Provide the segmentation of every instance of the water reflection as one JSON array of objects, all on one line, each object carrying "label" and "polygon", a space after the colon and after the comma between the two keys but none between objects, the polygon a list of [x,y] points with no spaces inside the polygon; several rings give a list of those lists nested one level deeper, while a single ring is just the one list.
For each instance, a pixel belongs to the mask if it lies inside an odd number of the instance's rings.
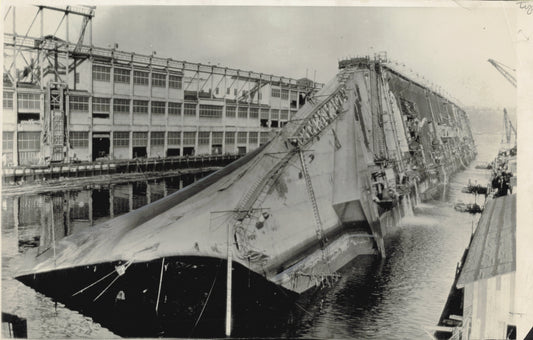
[{"label": "water reflection", "polygon": [[43,252],[64,237],[101,222],[139,208],[175,192],[199,179],[208,173],[204,174],[165,178],[160,180],[142,181],[104,186],[97,186],[87,189],[48,193],[34,195],[8,196],[2,198],[2,237],[7,236],[7,241],[4,245],[8,249],[24,252],[29,248],[38,248],[38,253]]}]

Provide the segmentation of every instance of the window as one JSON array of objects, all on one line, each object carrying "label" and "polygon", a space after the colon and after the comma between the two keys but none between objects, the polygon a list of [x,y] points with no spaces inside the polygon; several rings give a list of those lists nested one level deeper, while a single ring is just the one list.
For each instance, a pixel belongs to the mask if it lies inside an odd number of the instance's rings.
[{"label": "window", "polygon": [[269,118],[269,109],[261,109],[260,112],[260,118],[266,120],[270,119]]},{"label": "window", "polygon": [[116,68],[114,70],[114,80],[116,83],[120,83],[129,84],[130,82],[130,70],[126,69]]},{"label": "window", "polygon": [[195,145],[196,141],[196,132],[184,132],[183,135],[183,145]]},{"label": "window", "polygon": [[110,99],[108,98],[101,98],[93,97],[93,114],[94,112],[101,113],[109,113],[110,111]]},{"label": "window", "polygon": [[226,94],[229,95],[230,93],[231,88],[226,88]]},{"label": "window", "polygon": [[72,148],[88,148],[88,140],[89,140],[88,136],[88,132],[71,131],[69,135],[70,139],[70,144]]},{"label": "window", "polygon": [[182,78],[181,76],[173,75],[169,75],[169,88],[177,89],[181,89],[182,87]]},{"label": "window", "polygon": [[134,84],[137,85],[141,85],[148,86],[149,82],[148,81],[149,77],[149,73],[148,72],[138,71],[134,71]]},{"label": "window", "polygon": [[255,108],[251,107],[250,110],[250,111],[249,117],[251,118],[255,118],[256,120],[259,116],[259,108]]},{"label": "window", "polygon": [[132,145],[134,147],[142,147],[147,146],[148,134],[148,132],[133,132]]},{"label": "window", "polygon": [[281,110],[281,112],[280,119],[283,120],[288,120],[288,110]]},{"label": "window", "polygon": [[249,141],[249,143],[252,144],[257,145],[258,141],[258,132],[249,132],[249,137],[248,135]]},{"label": "window", "polygon": [[5,92],[4,90],[3,95],[3,108],[6,109],[13,109],[13,92]]},{"label": "window", "polygon": [[258,95],[258,100],[262,100],[262,92],[259,92]]},{"label": "window", "polygon": [[133,112],[136,113],[148,113],[148,101],[137,100],[133,100]]},{"label": "window", "polygon": [[234,96],[237,96],[238,92],[237,88],[234,88]]},{"label": "window", "polygon": [[278,120],[279,118],[279,110],[275,109],[272,109],[271,112],[271,119],[274,120]]},{"label": "window", "polygon": [[39,151],[41,142],[40,137],[40,132],[20,132],[19,131],[17,141],[18,139],[18,147],[19,151]]},{"label": "window", "polygon": [[[18,93],[17,101],[18,105],[18,109],[39,110],[40,110],[40,94],[36,93]],[[87,103],[87,107],[86,111],[88,111],[88,105]]]},{"label": "window", "polygon": [[176,115],[180,115],[181,113],[181,103],[168,102],[168,114]]},{"label": "window", "polygon": [[164,102],[153,101],[151,104],[151,113],[154,114],[165,114],[165,107],[166,103]]},{"label": "window", "polygon": [[282,89],[281,92],[281,99],[284,100],[288,100],[289,96],[289,90],[287,89]]},{"label": "window", "polygon": [[93,65],[92,72],[94,82],[95,81],[111,82],[110,81],[110,67],[101,65]]},{"label": "window", "polygon": [[238,107],[238,117],[241,118],[247,118],[247,114],[248,108],[246,107]]},{"label": "window", "polygon": [[198,137],[198,144],[201,145],[208,145],[210,141],[210,132],[199,132]]},{"label": "window", "polygon": [[222,144],[223,140],[223,132],[212,132],[212,144],[213,144],[217,145]]},{"label": "window", "polygon": [[199,111],[199,115],[200,117],[211,118],[221,118],[222,116],[222,112],[223,108],[222,106],[210,105],[204,105],[200,104]]},{"label": "window", "polygon": [[298,95],[297,91],[294,91],[294,90],[290,92],[290,100],[293,101],[297,101]]},{"label": "window", "polygon": [[187,116],[196,116],[196,104],[186,104],[188,103],[184,104],[184,115]]},{"label": "window", "polygon": [[166,86],[166,74],[154,73],[152,73],[152,86],[155,87],[160,87],[165,88]]},{"label": "window", "polygon": [[226,132],[225,135],[225,143],[228,144],[235,144],[235,132]]},{"label": "window", "polygon": [[235,117],[236,109],[234,106],[227,106],[226,109],[226,117],[230,117],[233,118]]},{"label": "window", "polygon": [[164,141],[165,133],[163,132],[151,132],[151,138],[150,140],[151,146],[160,146],[164,145]]},{"label": "window", "polygon": [[247,132],[238,132],[237,135],[237,143],[242,144],[246,144],[247,142]]},{"label": "window", "polygon": [[170,131],[168,132],[167,141],[168,145],[180,145],[181,143],[181,132],[177,131]]},{"label": "window", "polygon": [[2,152],[5,153],[9,153],[13,151],[13,140],[14,134],[13,132],[3,131],[2,134]]},{"label": "window", "polygon": [[89,97],[75,96],[70,96],[69,101],[69,105],[70,111],[81,112],[88,112],[89,110]]},{"label": "window", "polygon": [[220,94],[219,93],[219,89],[220,88],[216,87],[215,92],[216,95]]},{"label": "window", "polygon": [[92,105],[93,113],[93,118],[105,118],[103,119],[109,118],[110,108],[110,99],[108,98],[94,98],[94,96],[92,100],[93,102],[93,107]]},{"label": "window", "polygon": [[281,93],[280,89],[274,88],[272,88],[271,96],[275,98],[279,98],[281,94]]},{"label": "window", "polygon": [[80,74],[81,73],[77,72],[75,74],[75,83],[78,84],[80,83]]},{"label": "window", "polygon": [[267,141],[268,143],[268,132],[260,132],[260,138],[259,142],[261,146],[262,145],[266,143]]},{"label": "window", "polygon": [[113,109],[114,113],[129,113],[130,111],[130,100],[128,99],[114,99],[113,102]]},{"label": "window", "polygon": [[116,147],[129,147],[129,132],[118,131],[114,131],[116,132],[113,132],[113,146]]}]

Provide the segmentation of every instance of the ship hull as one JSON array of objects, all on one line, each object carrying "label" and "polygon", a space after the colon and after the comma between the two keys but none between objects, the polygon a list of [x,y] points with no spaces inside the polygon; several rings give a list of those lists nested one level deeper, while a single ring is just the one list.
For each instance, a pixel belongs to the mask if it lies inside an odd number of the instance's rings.
[{"label": "ship hull", "polygon": [[[198,337],[223,337],[226,315],[227,263],[224,258],[185,256],[173,256],[128,265],[123,260],[20,276],[18,280],[71,309],[88,316],[120,336],[131,337],[152,337],[156,336],[175,337],[193,336]],[[373,235],[368,232],[367,222],[345,224],[326,235],[328,241],[324,248],[316,242],[297,252],[271,273],[257,273],[237,262],[233,263],[232,279],[233,331],[234,336],[275,335],[293,320],[295,301],[303,296],[311,300],[315,291],[333,286],[339,277],[324,275],[322,273],[338,272],[361,256],[379,254]],[[379,219],[385,238],[393,234],[404,217],[410,215],[419,200],[427,200],[439,195],[445,183],[428,179],[405,195],[390,209],[381,213]],[[124,275],[119,275],[116,267],[127,265]],[[301,275],[295,279],[298,273],[314,273],[314,275]],[[322,261],[323,256],[328,256],[327,261]]]},{"label": "ship hull", "polygon": [[[219,337],[224,335],[226,300],[226,260],[214,258],[192,257],[171,257],[142,263],[136,263],[129,266],[124,274],[119,276],[115,269],[121,262],[105,263],[19,277],[20,281],[69,308],[91,317],[95,321],[118,335],[125,337]],[[269,281],[239,264],[234,263],[232,272],[233,280],[233,335],[246,336],[261,330],[261,334],[267,335],[287,322],[287,314],[298,295]],[[76,293],[85,288],[84,292]]]},{"label": "ship hull", "polygon": [[359,256],[372,255],[386,256],[385,237],[395,232],[403,217],[411,214],[418,201],[434,197],[451,174],[468,164],[475,152],[466,114],[452,103],[377,63],[366,61],[364,65],[343,70],[316,95],[317,100],[303,106],[286,126],[265,145],[223,169],[192,185],[147,206],[67,237],[33,259],[17,278],[38,291],[88,316],[122,336],[221,336],[224,332],[226,304],[226,261],[232,253],[233,269],[233,336],[267,335],[285,321],[296,297],[335,284],[340,270]]}]

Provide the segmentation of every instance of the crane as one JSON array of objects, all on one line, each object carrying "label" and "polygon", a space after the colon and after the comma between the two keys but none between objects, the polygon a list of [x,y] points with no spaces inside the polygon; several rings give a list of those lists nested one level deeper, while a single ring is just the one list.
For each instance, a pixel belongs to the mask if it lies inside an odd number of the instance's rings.
[{"label": "crane", "polygon": [[517,71],[499,62],[492,59],[488,59],[488,62],[492,64],[516,89],[517,85],[515,76],[509,71],[515,72]]},{"label": "crane", "polygon": [[504,142],[508,144],[511,144],[511,135],[514,134],[514,142],[516,145],[516,141],[517,135],[516,130],[508,116],[508,112],[504,107],[504,126],[505,140],[501,142]]}]

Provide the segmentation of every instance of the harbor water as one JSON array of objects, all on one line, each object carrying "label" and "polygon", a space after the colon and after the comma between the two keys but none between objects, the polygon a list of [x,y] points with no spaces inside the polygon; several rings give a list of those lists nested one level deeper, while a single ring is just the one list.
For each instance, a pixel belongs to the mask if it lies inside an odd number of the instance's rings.
[{"label": "harbor water", "polygon": [[[467,244],[479,216],[456,211],[453,206],[456,201],[483,203],[483,198],[461,193],[461,189],[470,181],[485,185],[489,177],[488,170],[474,169],[475,161],[464,171],[450,177],[448,186],[436,199],[419,204],[413,216],[406,217],[401,225],[386,240],[387,258],[369,257],[358,258],[344,268],[341,279],[331,288],[321,290],[310,296],[304,296],[294,305],[296,315],[290,324],[276,331],[278,337],[389,339],[429,339],[429,329],[436,324],[453,280],[457,262]],[[14,195],[2,197],[2,310],[27,319],[29,338],[111,338],[117,336],[81,314],[71,311],[11,278],[25,253],[34,256],[51,247],[65,236],[142,206],[170,194],[195,180],[177,177],[148,182],[144,181],[117,185],[90,187],[80,190],[18,196]]]}]

